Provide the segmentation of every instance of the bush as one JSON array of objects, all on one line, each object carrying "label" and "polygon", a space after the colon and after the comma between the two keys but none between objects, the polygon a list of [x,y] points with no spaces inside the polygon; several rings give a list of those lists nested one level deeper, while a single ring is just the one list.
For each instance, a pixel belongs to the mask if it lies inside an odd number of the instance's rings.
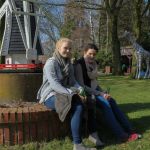
[{"label": "bush", "polygon": [[112,68],[112,54],[109,50],[107,53],[105,49],[101,50],[100,50],[97,55],[96,58],[96,59],[98,63],[98,65],[100,69],[104,69],[106,65],[107,66],[111,66]]}]

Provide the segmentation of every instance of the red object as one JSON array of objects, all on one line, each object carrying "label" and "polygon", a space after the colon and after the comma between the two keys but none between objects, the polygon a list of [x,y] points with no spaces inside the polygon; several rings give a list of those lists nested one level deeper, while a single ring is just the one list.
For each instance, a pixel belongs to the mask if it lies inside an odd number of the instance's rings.
[{"label": "red object", "polygon": [[139,135],[136,133],[134,133],[130,135],[128,139],[128,142],[134,141],[138,139],[139,139]]},{"label": "red object", "polygon": [[43,68],[43,64],[0,64],[0,69],[35,69],[40,68],[38,69],[42,68],[41,69]]}]

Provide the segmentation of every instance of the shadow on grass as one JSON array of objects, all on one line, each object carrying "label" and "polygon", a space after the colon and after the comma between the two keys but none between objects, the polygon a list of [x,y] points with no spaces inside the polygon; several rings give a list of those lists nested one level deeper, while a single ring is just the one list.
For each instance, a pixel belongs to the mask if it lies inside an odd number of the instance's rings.
[{"label": "shadow on grass", "polygon": [[150,103],[128,103],[126,104],[119,104],[119,106],[121,109],[122,110],[126,113],[134,112],[143,110],[148,109],[150,109]]},{"label": "shadow on grass", "polygon": [[143,134],[145,131],[150,130],[150,116],[144,116],[140,118],[130,119],[130,121],[131,121],[133,125],[139,133]]},{"label": "shadow on grass", "polygon": [[[119,106],[124,113],[126,113],[139,112],[140,115],[140,111],[145,111],[150,109],[150,103],[129,103],[127,104],[120,104]],[[130,119],[130,120],[135,128],[136,128],[138,132],[143,133],[147,130],[149,130],[150,128],[150,114],[148,115],[145,114],[145,116],[141,115],[143,116],[138,118],[132,119]]]}]

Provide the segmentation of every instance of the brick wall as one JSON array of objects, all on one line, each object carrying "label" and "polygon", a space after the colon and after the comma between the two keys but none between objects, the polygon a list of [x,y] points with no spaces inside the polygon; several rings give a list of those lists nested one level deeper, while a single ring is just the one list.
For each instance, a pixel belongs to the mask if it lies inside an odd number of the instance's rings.
[{"label": "brick wall", "polygon": [[33,141],[48,141],[54,138],[62,137],[68,134],[69,132],[69,125],[68,120],[63,123],[59,120],[58,115],[53,111],[48,109],[44,106],[39,104],[34,104],[34,105],[26,107],[6,108],[0,108],[0,144],[7,145],[23,144],[26,143]]}]

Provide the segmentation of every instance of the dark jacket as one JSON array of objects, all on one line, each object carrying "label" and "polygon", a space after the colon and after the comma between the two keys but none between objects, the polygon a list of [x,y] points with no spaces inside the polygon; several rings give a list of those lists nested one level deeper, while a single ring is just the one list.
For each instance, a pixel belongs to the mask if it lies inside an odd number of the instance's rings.
[{"label": "dark jacket", "polygon": [[87,70],[84,58],[83,57],[78,60],[77,61],[75,65],[75,77],[79,84],[83,87],[84,87],[84,89],[87,93],[89,95],[100,95],[102,91],[101,90],[93,89],[91,87],[91,79],[88,77]]}]

